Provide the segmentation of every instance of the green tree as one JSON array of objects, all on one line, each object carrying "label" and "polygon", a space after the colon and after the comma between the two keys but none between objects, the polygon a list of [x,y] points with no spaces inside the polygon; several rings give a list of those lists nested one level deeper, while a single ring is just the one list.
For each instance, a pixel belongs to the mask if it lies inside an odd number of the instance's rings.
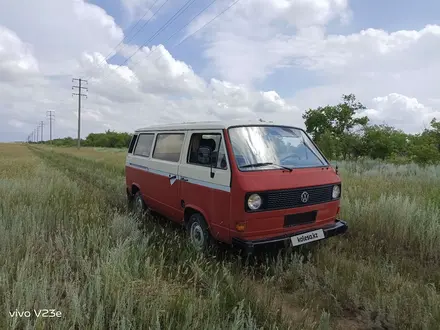
[{"label": "green tree", "polygon": [[388,125],[373,125],[365,128],[362,139],[366,155],[371,158],[384,160],[394,156],[408,156],[408,147],[407,134]]},{"label": "green tree", "polygon": [[409,138],[410,142],[409,143],[410,154],[411,160],[419,164],[424,165],[435,164],[440,161],[440,153],[438,149],[437,143],[434,137],[427,134],[420,134],[414,135]]},{"label": "green tree", "polygon": [[[366,126],[369,121],[368,116],[358,117],[359,113],[367,107],[358,102],[354,94],[348,95],[342,95],[342,102],[336,105],[329,105],[315,109],[310,109],[305,112],[302,117],[305,121],[306,131],[310,133],[319,146],[327,149],[335,157],[341,156],[345,159],[350,155],[360,156],[361,151],[360,140],[357,134]],[[354,127],[361,127],[357,132],[353,132]],[[331,142],[326,140],[331,137]]]},{"label": "green tree", "polygon": [[346,132],[341,134],[340,145],[339,149],[343,159],[347,159],[351,158],[356,159],[365,155],[362,137],[356,133]]},{"label": "green tree", "polygon": [[306,128],[308,133],[312,134],[313,138],[316,139],[327,130],[335,134],[335,136],[340,136],[344,133],[348,132],[356,126],[365,126],[369,120],[367,116],[361,117],[355,117],[362,110],[367,109],[359,102],[357,102],[355,97],[352,93],[348,95],[343,95],[342,100],[343,102],[333,106],[328,105],[324,107],[319,107],[316,109],[310,109],[305,112],[302,117],[305,121]]},{"label": "green tree", "polygon": [[[121,133],[108,130],[104,133],[90,133],[85,139],[81,139],[81,145],[87,147],[96,147],[119,148],[128,148],[132,135],[128,133]],[[52,142],[53,145],[58,146],[77,146],[77,140],[70,137],[65,138],[55,139]],[[47,140],[46,143],[50,143]]]},{"label": "green tree", "polygon": [[427,130],[427,134],[431,136],[433,139],[439,152],[440,152],[440,121],[436,121],[438,120],[435,118],[433,118],[430,123],[431,127],[431,129]]},{"label": "green tree", "polygon": [[333,133],[329,130],[325,130],[315,141],[318,146],[325,156],[329,159],[333,159],[336,157],[337,153],[337,144],[338,142]]}]

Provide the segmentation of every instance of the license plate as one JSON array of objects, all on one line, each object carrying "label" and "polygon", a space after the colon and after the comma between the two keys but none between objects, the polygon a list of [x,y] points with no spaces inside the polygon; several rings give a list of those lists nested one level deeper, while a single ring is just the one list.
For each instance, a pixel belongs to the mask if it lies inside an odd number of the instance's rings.
[{"label": "license plate", "polygon": [[292,246],[296,246],[304,244],[315,241],[320,240],[325,238],[324,233],[322,229],[317,230],[304,233],[299,235],[293,236],[291,238]]}]

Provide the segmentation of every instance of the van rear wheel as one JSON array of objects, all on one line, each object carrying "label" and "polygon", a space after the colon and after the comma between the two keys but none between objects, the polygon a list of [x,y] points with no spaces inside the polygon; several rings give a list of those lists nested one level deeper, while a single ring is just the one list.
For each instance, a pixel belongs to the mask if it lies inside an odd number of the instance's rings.
[{"label": "van rear wheel", "polygon": [[207,251],[212,241],[211,235],[210,235],[208,227],[203,217],[200,213],[195,213],[190,216],[187,226],[188,233],[191,244],[198,252],[203,252]]}]

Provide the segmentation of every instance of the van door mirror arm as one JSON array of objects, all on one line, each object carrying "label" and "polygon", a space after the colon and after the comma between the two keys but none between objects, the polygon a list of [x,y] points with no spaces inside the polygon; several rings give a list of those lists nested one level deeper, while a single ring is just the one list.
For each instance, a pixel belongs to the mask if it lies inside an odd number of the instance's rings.
[{"label": "van door mirror arm", "polygon": [[210,168],[210,177],[213,178],[214,178],[215,174],[213,171],[213,167],[212,154],[212,149],[208,149],[210,150],[209,152]]}]

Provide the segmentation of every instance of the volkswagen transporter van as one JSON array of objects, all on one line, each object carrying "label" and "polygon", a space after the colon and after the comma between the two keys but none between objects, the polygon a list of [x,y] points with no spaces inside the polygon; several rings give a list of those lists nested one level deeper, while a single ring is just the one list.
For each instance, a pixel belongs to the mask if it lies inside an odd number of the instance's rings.
[{"label": "volkswagen transporter van", "polygon": [[339,218],[341,191],[341,179],[305,131],[301,128],[266,123],[232,122],[197,122],[146,127],[135,131],[129,147],[126,162],[126,188],[128,198],[138,216],[151,210],[185,226],[190,240],[196,249],[203,250],[214,240],[245,248],[248,252],[252,252],[255,246],[283,241],[292,247],[320,240],[343,233],[347,230],[347,224]]}]

